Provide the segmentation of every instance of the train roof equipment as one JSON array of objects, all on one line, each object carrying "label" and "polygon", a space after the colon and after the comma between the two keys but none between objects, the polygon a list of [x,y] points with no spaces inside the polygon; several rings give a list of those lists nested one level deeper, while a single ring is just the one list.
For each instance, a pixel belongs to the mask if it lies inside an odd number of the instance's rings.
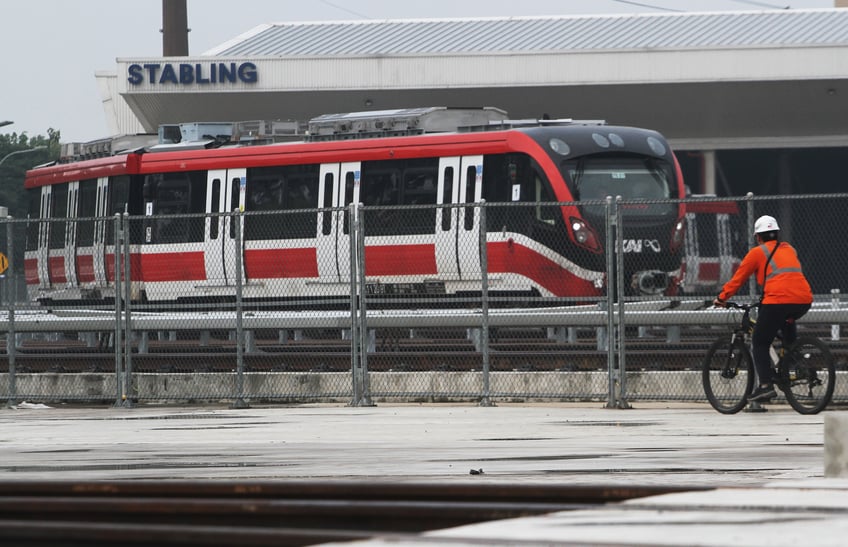
[{"label": "train roof equipment", "polygon": [[551,119],[544,115],[538,119],[510,119],[505,111],[496,107],[450,107],[438,106],[327,114],[313,118],[307,122],[292,120],[253,120],[233,122],[193,122],[160,125],[157,135],[124,135],[85,142],[63,143],[59,163],[67,163],[130,153],[196,150],[229,146],[247,146],[296,141],[317,142],[417,135],[432,133],[497,131],[519,128],[561,125],[605,125],[605,120],[577,120],[569,118]]}]

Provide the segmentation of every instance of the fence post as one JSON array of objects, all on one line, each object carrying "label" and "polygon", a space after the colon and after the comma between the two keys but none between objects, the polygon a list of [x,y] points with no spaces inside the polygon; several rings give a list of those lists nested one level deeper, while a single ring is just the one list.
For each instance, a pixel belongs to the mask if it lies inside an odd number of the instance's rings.
[{"label": "fence post", "polygon": [[113,223],[113,241],[114,299],[115,321],[113,347],[115,358],[116,400],[114,406],[121,407],[125,398],[124,387],[124,376],[122,356],[122,336],[123,332],[122,321],[122,284],[121,233],[121,215],[115,213]]},{"label": "fence post", "polygon": [[17,392],[16,385],[16,345],[15,322],[16,278],[14,271],[15,266],[14,261],[14,235],[13,224],[11,223],[12,217],[6,217],[6,227],[8,262],[8,275],[6,275],[8,303],[8,327],[6,347],[9,371],[9,397],[7,403],[7,407],[13,407],[16,403]]},{"label": "fence post", "polygon": [[487,253],[486,212],[486,200],[480,200],[479,211],[478,248],[481,271],[481,322],[480,345],[482,356],[482,395],[479,406],[494,406],[490,399],[490,368],[488,298],[488,276]]},{"label": "fence post", "polygon": [[[611,197],[607,195],[605,206],[606,239],[605,246],[607,276],[606,281],[606,294],[607,321],[605,337],[606,343],[608,374],[608,400],[605,408],[617,408],[617,397],[615,387],[615,356],[614,352],[615,324],[614,311],[615,307],[615,289],[617,285],[615,278],[615,248],[616,234],[615,217],[613,213],[614,204]],[[600,350],[601,341],[599,335],[598,344]]]},{"label": "fence post", "polygon": [[618,360],[617,376],[618,382],[618,394],[615,408],[624,409],[632,408],[626,401],[626,370],[625,347],[625,299],[623,238],[624,231],[622,209],[620,205],[622,197],[616,195],[615,218],[615,224],[617,228],[617,235],[615,243],[616,258],[617,310],[617,323],[615,337],[611,336],[609,340],[615,340]]},{"label": "fence post", "polygon": [[124,396],[122,404],[125,408],[135,406],[131,397],[132,389],[132,336],[133,332],[131,323],[132,291],[131,254],[130,239],[129,214],[124,212],[122,218],[122,228],[123,267],[124,313],[125,322],[123,339],[124,345],[124,353],[125,383]]},{"label": "fence post", "polygon": [[[359,345],[358,341],[359,337],[358,310],[357,300],[358,296],[357,285],[358,274],[354,273],[356,252],[356,248],[355,237],[356,227],[353,222],[350,222],[351,230],[349,237],[349,259],[350,263],[349,276],[350,312],[351,369],[352,391],[352,395],[351,406],[358,406],[362,397],[362,391],[361,380],[358,375],[359,371],[358,365],[359,361]],[[340,213],[343,215],[349,214],[350,208]]]},{"label": "fence post", "polygon": [[[351,381],[353,388],[353,397],[350,402],[350,406],[358,406],[362,398],[362,383],[359,377],[359,318],[357,314],[358,306],[356,301],[360,294],[357,288],[359,275],[356,269],[356,226],[352,221],[347,224],[351,227],[349,239],[350,243],[348,254],[350,261],[350,270],[348,274],[348,279],[350,283],[350,367]],[[344,215],[350,214],[350,208],[340,214]]]},{"label": "fence post", "polygon": [[[753,194],[752,192],[748,192],[745,197],[746,201],[747,225],[747,235],[748,247],[749,249],[753,247],[755,243],[754,236],[754,230],[755,214],[754,209]],[[749,293],[752,298],[756,296],[757,292],[757,283],[756,276],[751,276],[748,283],[749,287]]]},{"label": "fence post", "polygon": [[363,214],[356,203],[351,203],[348,209],[342,213],[350,215],[349,257],[350,261],[349,275],[351,302],[351,365],[353,385],[353,399],[350,406],[373,406],[370,396],[370,391],[367,364],[368,338],[365,267],[364,224]]},{"label": "fence post", "polygon": [[[831,302],[831,306],[834,311],[839,310],[840,306],[840,289],[836,288],[831,289],[832,298]],[[831,325],[831,340],[836,341],[840,341],[840,325],[837,323]]]},{"label": "fence post", "polygon": [[235,209],[230,218],[230,222],[234,223],[235,242],[236,246],[235,269],[235,297],[236,341],[237,363],[236,390],[236,398],[230,407],[234,409],[250,408],[243,397],[244,393],[244,349],[245,341],[243,321],[243,261],[242,216],[240,209]]},{"label": "fence post", "polygon": [[360,297],[358,300],[360,321],[358,330],[359,338],[359,357],[362,394],[360,406],[374,406],[370,395],[370,381],[368,365],[369,331],[367,317],[366,278],[365,272],[366,266],[365,259],[364,226],[365,221],[359,203],[351,203],[351,209],[354,220],[353,224],[353,240],[357,246],[354,254],[356,269],[356,283]]}]

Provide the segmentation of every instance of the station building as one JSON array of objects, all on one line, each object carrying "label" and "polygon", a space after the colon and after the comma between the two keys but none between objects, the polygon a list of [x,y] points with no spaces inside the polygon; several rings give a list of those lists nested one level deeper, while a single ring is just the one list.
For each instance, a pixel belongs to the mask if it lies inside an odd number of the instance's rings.
[{"label": "station building", "polygon": [[612,124],[644,126],[663,132],[676,150],[692,192],[723,195],[824,193],[844,190],[848,157],[848,8],[805,10],[412,20],[382,20],[262,24],[199,55],[117,59],[117,71],[96,74],[111,134],[155,133],[162,124],[259,120],[306,121],[321,114],[425,106],[494,106],[507,111],[511,118],[555,118],[602,119]]}]

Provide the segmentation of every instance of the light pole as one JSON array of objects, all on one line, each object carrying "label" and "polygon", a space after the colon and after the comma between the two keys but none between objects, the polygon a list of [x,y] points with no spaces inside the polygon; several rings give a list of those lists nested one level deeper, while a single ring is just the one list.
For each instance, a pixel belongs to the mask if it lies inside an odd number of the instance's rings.
[{"label": "light pole", "polygon": [[0,127],[6,126],[14,123],[13,121],[5,120],[4,121],[0,121]]},{"label": "light pole", "polygon": [[1,159],[0,160],[0,166],[10,157],[21,154],[34,152],[36,151],[43,150],[48,147],[41,145],[32,148],[21,150],[15,151],[8,154]]}]

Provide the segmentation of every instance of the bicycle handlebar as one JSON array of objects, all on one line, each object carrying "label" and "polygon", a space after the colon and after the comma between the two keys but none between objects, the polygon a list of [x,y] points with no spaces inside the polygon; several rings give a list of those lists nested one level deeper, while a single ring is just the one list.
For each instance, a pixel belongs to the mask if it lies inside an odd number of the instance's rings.
[{"label": "bicycle handlebar", "polygon": [[724,307],[734,309],[738,309],[743,311],[747,311],[760,307],[760,302],[746,304],[742,304],[731,301],[724,302]]}]

